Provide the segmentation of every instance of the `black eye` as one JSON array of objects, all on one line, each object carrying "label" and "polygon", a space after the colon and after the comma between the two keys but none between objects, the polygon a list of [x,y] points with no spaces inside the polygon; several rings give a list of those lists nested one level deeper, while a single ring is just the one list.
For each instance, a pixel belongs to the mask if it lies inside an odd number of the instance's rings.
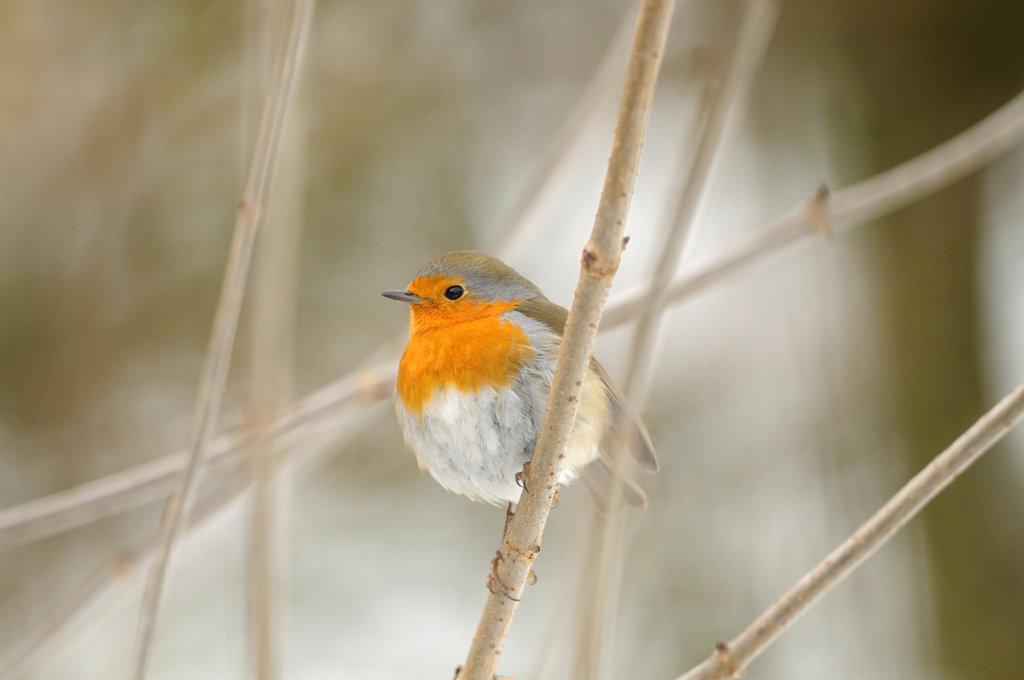
[{"label": "black eye", "polygon": [[462,286],[454,285],[447,288],[444,293],[445,297],[450,300],[456,300],[460,298],[464,295],[464,290]]}]

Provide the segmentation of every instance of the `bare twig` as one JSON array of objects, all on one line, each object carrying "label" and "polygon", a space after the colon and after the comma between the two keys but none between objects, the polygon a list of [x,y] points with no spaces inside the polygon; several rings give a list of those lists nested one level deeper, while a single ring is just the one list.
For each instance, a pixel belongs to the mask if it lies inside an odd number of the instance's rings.
[{"label": "bare twig", "polygon": [[[260,424],[293,399],[295,354],[296,304],[303,211],[302,192],[305,176],[304,107],[300,98],[296,103],[289,131],[282,146],[278,187],[270,196],[266,224],[255,253],[252,306],[252,387],[249,403],[249,421]],[[249,508],[248,577],[248,631],[253,675],[256,680],[275,680],[280,677],[284,630],[288,512],[290,496],[290,480],[284,458],[275,454],[273,441],[264,428],[258,429],[251,459],[252,494]],[[255,0],[249,4],[256,14],[251,21],[251,67],[255,70],[260,62],[272,63],[274,39],[281,25],[287,27],[289,8],[283,3]],[[265,97],[268,67],[249,96],[259,102]]]},{"label": "bare twig", "polygon": [[[272,680],[280,676],[281,625],[283,601],[282,589],[285,576],[286,517],[288,494],[288,477],[282,473],[283,458],[274,454],[272,440],[258,433],[252,457],[253,494],[251,508],[248,564],[249,570],[249,610],[250,646],[254,656],[254,675],[259,680]],[[257,276],[257,299],[266,300],[266,304],[257,303],[254,314],[253,385],[250,414],[256,424],[265,420],[281,402],[287,402],[291,393],[291,329],[294,329],[293,306],[278,293],[280,279],[295,273],[295,262],[269,262],[279,259],[269,248],[260,252],[269,255],[268,264],[279,276]],[[284,220],[276,232],[295,240],[298,221]],[[293,243],[282,243],[279,252],[289,260],[296,252]]]},{"label": "bare twig", "polygon": [[[1024,93],[969,129],[907,162],[835,192],[830,200],[821,193],[757,230],[672,282],[666,304],[677,303],[735,275],[792,244],[823,234],[822,226],[840,230],[862,225],[910,204],[966,176],[1024,142]],[[187,452],[182,451],[164,455],[153,461],[0,511],[0,550],[46,538],[166,497],[170,488],[170,480],[183,469]],[[265,426],[274,438],[286,437],[293,430],[320,426],[345,415],[350,407],[386,399],[393,390],[395,356],[350,373],[276,413]],[[251,425],[242,425],[215,438],[207,446],[212,475],[232,469],[241,461],[241,452],[251,444]],[[613,296],[602,318],[602,331],[626,323],[638,313],[647,283]]]},{"label": "bare twig", "polygon": [[833,551],[740,634],[728,643],[718,642],[712,656],[676,680],[717,680],[739,676],[745,667],[824,594],[851,573],[919,512],[925,505],[1015,426],[1024,414],[1024,383],[1010,393],[916,475],[848,539]]},{"label": "bare twig", "polygon": [[[696,223],[706,196],[716,161],[720,154],[730,116],[742,105],[769,43],[778,15],[779,6],[776,0],[751,0],[745,12],[736,43],[720,81],[704,103],[696,136],[697,143],[688,172],[679,173],[680,184],[670,195],[675,197],[668,219],[669,223],[654,271],[643,296],[628,356],[629,360],[623,390],[635,409],[642,412],[647,400],[659,323],[671,281],[692,240]],[[582,678],[598,678],[613,622],[618,590],[613,574],[618,573],[622,558],[621,541],[624,517],[620,507],[621,484],[612,483],[608,512],[592,512],[592,540],[584,559],[585,566],[581,580],[589,584],[580,621],[579,651],[581,664],[579,671]],[[617,479],[629,474],[627,458],[619,446],[609,452],[613,474]]]},{"label": "bare twig", "polygon": [[465,663],[458,676],[464,680],[491,680],[518,603],[540,548],[541,539],[565,462],[564,451],[570,436],[601,315],[623,249],[622,238],[635,183],[657,77],[674,5],[673,0],[645,0],[640,10],[626,71],[626,79],[612,149],[595,223],[583,253],[580,275],[565,329],[551,389],[551,394],[528,471],[526,487],[507,529],[495,568],[499,589],[487,599]]},{"label": "bare twig", "polygon": [[143,597],[132,675],[137,680],[145,677],[155,638],[155,631],[166,583],[167,569],[176,540],[185,527],[189,508],[197,490],[207,444],[213,433],[225,385],[254,242],[273,182],[281,139],[292,107],[305,45],[311,24],[314,0],[297,0],[287,46],[269,89],[235,226],[232,246],[200,381],[186,467],[177,479],[165,507],[157,540],[157,552],[149,573]]}]

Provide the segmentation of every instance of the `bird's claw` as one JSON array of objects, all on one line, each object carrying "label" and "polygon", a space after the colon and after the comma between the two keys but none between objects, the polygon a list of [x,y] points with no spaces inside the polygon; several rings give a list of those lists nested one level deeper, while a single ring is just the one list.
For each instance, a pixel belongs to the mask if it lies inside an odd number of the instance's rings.
[{"label": "bird's claw", "polygon": [[528,461],[524,463],[522,470],[515,474],[515,483],[522,488],[525,493],[530,493],[526,481],[529,471],[530,462]]},{"label": "bird's claw", "polygon": [[507,507],[502,542],[504,543],[505,538],[507,537],[510,524],[515,514],[513,508],[513,504],[510,502]]},{"label": "bird's claw", "polygon": [[520,598],[513,597],[510,593],[511,589],[502,581],[498,570],[501,563],[504,562],[504,558],[500,550],[497,550],[495,558],[491,561],[491,571],[487,580],[487,588],[492,594],[496,595],[500,594],[512,601],[520,602]]}]

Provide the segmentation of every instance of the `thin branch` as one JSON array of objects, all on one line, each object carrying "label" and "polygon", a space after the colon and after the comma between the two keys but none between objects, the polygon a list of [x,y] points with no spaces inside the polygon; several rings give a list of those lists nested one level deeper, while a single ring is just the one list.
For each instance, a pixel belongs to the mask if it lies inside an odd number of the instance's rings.
[{"label": "thin branch", "polygon": [[[283,594],[287,544],[285,515],[289,493],[288,476],[281,473],[285,460],[274,452],[273,444],[268,437],[258,435],[252,456],[253,497],[251,506],[248,565],[249,571],[249,632],[256,680],[272,680],[280,676]],[[291,392],[292,343],[289,331],[294,329],[293,306],[275,290],[280,286],[275,279],[296,273],[294,262],[276,262],[270,265],[280,276],[257,282],[257,288],[269,288],[253,297],[267,301],[266,305],[257,304],[254,314],[253,385],[250,413],[254,422],[260,422],[272,413],[272,407],[287,401]],[[291,239],[297,236],[297,221],[284,220],[277,231]],[[287,260],[297,253],[292,243],[279,249]],[[288,275],[281,268],[292,269]],[[272,250],[261,250],[261,255]]]},{"label": "thin branch", "polygon": [[157,541],[157,552],[149,573],[143,597],[133,666],[133,677],[137,680],[145,678],[155,639],[156,626],[165,589],[168,566],[175,542],[185,528],[189,508],[198,488],[207,444],[213,433],[226,381],[255,238],[266,207],[277,164],[280,143],[293,103],[305,46],[310,29],[314,0],[297,0],[287,45],[270,86],[235,227],[232,246],[200,381],[186,467],[177,478],[164,510]]},{"label": "thin branch", "polygon": [[[251,333],[253,340],[251,362],[252,387],[248,404],[250,422],[262,423],[294,398],[296,303],[303,217],[302,192],[305,176],[305,108],[300,97],[296,104],[289,129],[282,146],[278,187],[270,196],[265,228],[257,244],[254,262]],[[287,559],[290,480],[283,457],[276,455],[274,444],[263,428],[258,428],[250,462],[252,488],[248,527],[248,631],[253,677],[257,680],[275,680],[280,677],[284,644]],[[249,98],[260,102],[265,96],[269,66],[259,69],[260,63],[272,64],[273,46],[281,24],[287,29],[289,8],[282,3],[254,0],[248,4],[253,15],[250,20],[250,68],[264,77],[252,79],[257,83]]]},{"label": "thin branch", "polygon": [[[827,235],[829,228],[841,230],[863,225],[910,204],[974,172],[1024,142],[1024,93],[969,129],[907,162],[835,192],[830,200],[821,193],[745,237],[671,283],[666,303],[677,303],[726,280],[797,242]],[[0,550],[46,538],[167,497],[171,481],[184,467],[187,452],[179,451],[114,474],[0,510]],[[321,426],[346,415],[349,409],[388,398],[392,393],[397,354],[346,375],[276,413],[265,426],[276,440],[296,429]],[[211,475],[234,469],[241,459],[241,452],[251,445],[252,424],[243,424],[213,439],[207,448]],[[647,284],[641,284],[612,297],[602,319],[601,330],[620,326],[636,316]]]},{"label": "thin branch", "polygon": [[740,634],[728,643],[718,642],[712,656],[676,680],[717,680],[739,676],[743,669],[823,595],[857,568],[911,519],[931,500],[1013,428],[1024,414],[1024,383],[1010,393],[916,475],[848,539],[833,551]]},{"label": "thin branch", "polygon": [[592,232],[583,252],[580,274],[564,332],[546,411],[531,461],[523,494],[505,533],[495,570],[499,587],[487,599],[465,663],[459,675],[462,680],[491,680],[526,582],[540,548],[542,535],[565,463],[565,449],[570,436],[601,314],[623,251],[622,238],[635,183],[655,87],[674,6],[673,0],[645,0],[640,10],[626,71],[626,79],[607,172]]},{"label": "thin branch", "polygon": [[[779,7],[777,0],[751,0],[745,11],[734,49],[723,70],[723,76],[703,104],[696,137],[697,143],[688,172],[679,174],[680,184],[670,195],[676,196],[667,219],[669,223],[653,274],[646,286],[633,335],[623,390],[635,410],[642,411],[647,401],[660,321],[673,276],[692,242],[695,229],[725,137],[729,120],[742,105],[766,51],[778,17]],[[618,573],[624,554],[621,545],[624,517],[620,507],[621,484],[612,483],[608,512],[592,512],[592,541],[586,554],[582,580],[590,585],[582,614],[578,647],[581,661],[580,675],[585,678],[598,678],[617,606],[618,588],[613,574]],[[629,475],[629,461],[620,447],[614,447],[609,453],[613,475],[617,479]],[[686,151],[691,147],[687,138]]]}]

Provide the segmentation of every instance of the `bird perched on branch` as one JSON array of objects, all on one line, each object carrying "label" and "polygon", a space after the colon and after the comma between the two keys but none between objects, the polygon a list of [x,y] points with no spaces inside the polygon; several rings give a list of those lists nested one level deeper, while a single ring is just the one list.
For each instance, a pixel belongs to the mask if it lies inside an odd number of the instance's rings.
[{"label": "bird perched on branch", "polygon": [[[446,489],[488,503],[516,502],[520,496],[524,466],[530,459],[543,418],[568,313],[566,309],[548,300],[538,287],[499,260],[477,251],[454,251],[438,257],[416,274],[404,290],[386,291],[381,295],[410,305],[410,337],[399,366],[396,390],[396,410],[406,441],[420,464]],[[626,446],[643,469],[657,470],[657,460],[647,431],[601,365],[592,357],[567,451],[567,464],[559,484],[569,483],[580,474],[599,507],[605,506],[613,480],[607,457],[614,445]],[[620,479],[623,498],[632,505],[646,505],[644,493],[628,479]]]}]

